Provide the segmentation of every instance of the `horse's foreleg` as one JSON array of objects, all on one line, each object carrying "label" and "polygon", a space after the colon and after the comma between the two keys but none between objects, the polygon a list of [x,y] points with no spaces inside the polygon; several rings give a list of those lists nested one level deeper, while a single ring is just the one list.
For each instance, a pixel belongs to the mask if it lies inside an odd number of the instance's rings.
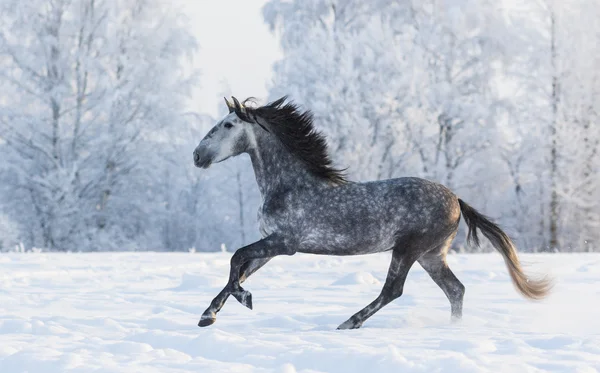
[{"label": "horse's foreleg", "polygon": [[296,252],[288,247],[287,248],[282,239],[275,235],[271,235],[257,242],[237,250],[231,258],[230,269],[230,275],[228,283],[220,293],[213,300],[208,308],[203,314],[198,325],[202,327],[213,324],[216,320],[216,315],[221,309],[229,295],[233,295],[240,303],[251,309],[252,309],[252,298],[251,294],[239,285],[243,281],[273,257],[279,255],[292,255]]},{"label": "horse's foreleg", "polygon": [[[213,323],[215,319],[217,313],[219,312],[230,295],[227,288],[224,288],[213,300],[209,308],[213,312],[208,314],[205,312],[200,322],[201,326],[207,326]],[[242,283],[249,277],[273,258],[268,256],[268,258],[252,259],[243,264],[240,270],[239,282]]]},{"label": "horse's foreleg", "polygon": [[353,329],[360,328],[365,321],[383,307],[395,299],[401,296],[403,292],[403,287],[408,273],[415,260],[411,258],[403,252],[397,249],[393,250],[392,259],[384,286],[379,296],[367,306],[355,314],[346,321],[340,325],[337,329]]},{"label": "horse's foreleg", "polygon": [[244,282],[250,276],[272,259],[272,257],[267,257],[269,258],[252,259],[243,264],[240,271],[240,284]]}]

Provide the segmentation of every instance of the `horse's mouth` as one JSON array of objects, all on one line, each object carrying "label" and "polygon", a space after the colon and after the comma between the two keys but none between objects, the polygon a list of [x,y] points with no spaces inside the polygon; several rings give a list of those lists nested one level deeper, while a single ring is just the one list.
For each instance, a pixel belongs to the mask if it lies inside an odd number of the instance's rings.
[{"label": "horse's mouth", "polygon": [[194,162],[196,167],[200,168],[207,169],[211,166],[212,162],[212,160],[210,159],[204,159],[206,160],[202,160]]}]

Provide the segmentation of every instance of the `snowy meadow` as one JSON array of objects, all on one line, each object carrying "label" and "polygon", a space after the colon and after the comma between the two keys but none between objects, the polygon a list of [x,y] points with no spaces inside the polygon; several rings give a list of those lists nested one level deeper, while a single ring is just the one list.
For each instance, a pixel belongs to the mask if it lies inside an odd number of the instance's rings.
[{"label": "snowy meadow", "polygon": [[226,281],[230,256],[226,253],[105,253],[77,254],[44,253],[40,254],[5,254],[0,257],[0,373],[44,372],[280,372],[284,373],[409,372],[569,372],[588,373],[600,371],[600,321],[597,310],[600,294],[600,256],[596,254],[571,254],[521,255],[529,270],[551,273],[557,283],[550,297],[540,303],[523,300],[512,287],[501,257],[496,254],[449,255],[449,263],[466,287],[464,320],[451,325],[449,305],[444,295],[419,266],[415,265],[409,275],[403,296],[383,309],[357,330],[337,331],[337,325],[373,299],[380,291],[390,259],[388,253],[345,258],[305,255],[276,258],[247,281],[246,288],[254,294],[254,310],[250,311],[230,298],[213,326],[203,329],[196,327],[200,314]]}]

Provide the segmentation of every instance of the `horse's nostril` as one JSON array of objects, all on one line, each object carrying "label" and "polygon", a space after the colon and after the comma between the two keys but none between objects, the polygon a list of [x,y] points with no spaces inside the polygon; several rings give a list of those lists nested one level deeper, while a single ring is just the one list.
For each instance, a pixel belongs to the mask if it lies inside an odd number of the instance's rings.
[{"label": "horse's nostril", "polygon": [[198,154],[195,150],[193,154],[194,162],[198,163],[196,162],[199,162],[200,158],[199,154]]}]

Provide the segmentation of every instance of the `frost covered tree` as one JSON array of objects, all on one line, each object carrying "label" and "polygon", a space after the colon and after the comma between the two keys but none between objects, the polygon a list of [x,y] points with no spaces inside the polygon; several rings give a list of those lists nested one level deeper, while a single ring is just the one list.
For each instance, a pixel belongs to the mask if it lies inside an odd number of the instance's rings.
[{"label": "frost covered tree", "polygon": [[4,143],[0,148],[1,158],[9,167],[3,169],[2,178],[11,187],[3,197],[5,207],[26,231],[27,244],[57,250],[98,250],[125,249],[134,242],[136,247],[149,248],[159,242],[156,228],[164,198],[158,191],[165,178],[161,148],[167,146],[163,133],[185,123],[180,114],[187,97],[191,80],[184,72],[183,61],[195,47],[195,40],[187,30],[185,20],[165,2],[158,0],[84,0],[78,1],[56,0],[5,0],[0,5],[0,133]]},{"label": "frost covered tree", "polygon": [[[541,250],[585,250],[598,249],[599,206],[597,193],[600,188],[598,145],[600,138],[598,127],[593,125],[600,102],[597,95],[599,87],[597,68],[599,60],[600,29],[596,21],[599,15],[595,1],[580,0],[575,2],[564,3],[552,1],[532,3],[515,10],[512,15],[512,22],[523,30],[513,44],[517,45],[518,62],[513,64],[510,74],[515,84],[512,100],[513,130],[519,133],[513,155],[513,160],[520,159],[523,166],[518,173],[520,178],[527,181],[521,190],[531,210],[526,216],[535,216],[537,224],[525,233],[531,235],[536,232]],[[520,225],[527,228],[527,222],[523,221]]]},{"label": "frost covered tree", "polygon": [[[328,135],[337,166],[348,166],[351,178],[363,180],[415,175],[439,181],[500,222],[524,250],[596,250],[600,249],[600,59],[600,11],[595,0],[515,2],[460,0],[393,1],[323,0],[269,0],[263,9],[263,17],[281,43],[283,58],[274,65],[271,99],[286,94],[315,113],[317,125]],[[217,119],[190,111],[189,88],[197,81],[186,60],[197,46],[182,15],[166,0],[6,0],[0,3],[0,237],[3,247],[17,243],[56,250],[188,250],[218,250],[222,243],[231,250],[257,238],[256,213],[260,200],[248,159],[237,159],[201,172],[193,167],[190,153]],[[237,95],[224,86],[225,96]]]},{"label": "frost covered tree", "polygon": [[547,5],[547,11],[550,19],[551,35],[552,58],[554,71],[553,78],[553,86],[556,90],[551,102],[555,118],[552,130],[552,167],[555,179],[553,193],[550,208],[557,210],[550,216],[557,221],[550,227],[550,248],[564,247],[576,250],[589,250],[600,245],[600,168],[599,146],[600,138],[598,115],[600,108],[600,75],[598,68],[600,61],[600,27],[597,22],[600,12],[596,1],[582,0],[575,3],[552,2]]},{"label": "frost covered tree", "polygon": [[4,214],[0,214],[0,252],[4,251],[8,251],[12,249],[20,243],[19,238],[19,228],[14,221],[11,220],[8,216]]}]

